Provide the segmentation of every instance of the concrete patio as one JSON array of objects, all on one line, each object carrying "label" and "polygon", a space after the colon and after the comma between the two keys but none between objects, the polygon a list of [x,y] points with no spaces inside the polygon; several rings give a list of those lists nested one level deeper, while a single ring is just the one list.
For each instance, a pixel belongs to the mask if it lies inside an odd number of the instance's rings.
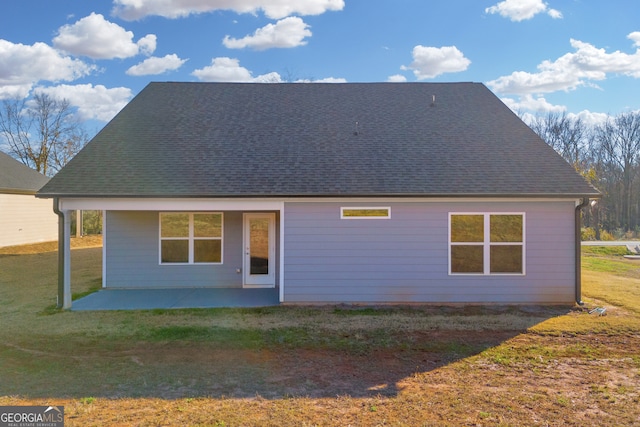
[{"label": "concrete patio", "polygon": [[279,293],[277,288],[261,289],[221,288],[158,288],[154,289],[103,289],[72,302],[72,311],[127,310],[198,308],[239,307],[254,307],[275,306],[279,305]]}]

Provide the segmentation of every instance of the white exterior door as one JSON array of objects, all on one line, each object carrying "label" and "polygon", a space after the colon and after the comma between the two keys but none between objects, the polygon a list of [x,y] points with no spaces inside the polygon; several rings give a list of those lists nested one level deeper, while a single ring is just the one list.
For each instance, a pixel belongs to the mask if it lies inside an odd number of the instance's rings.
[{"label": "white exterior door", "polygon": [[243,274],[245,287],[275,287],[275,213],[244,213],[244,251]]}]

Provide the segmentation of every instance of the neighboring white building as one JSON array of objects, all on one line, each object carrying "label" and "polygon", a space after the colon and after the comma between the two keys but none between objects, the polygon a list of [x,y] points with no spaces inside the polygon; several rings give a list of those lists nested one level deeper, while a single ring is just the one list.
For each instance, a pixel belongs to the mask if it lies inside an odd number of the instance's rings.
[{"label": "neighboring white building", "polygon": [[58,220],[50,200],[37,199],[34,194],[48,181],[47,177],[31,169],[4,153],[0,151],[0,247],[58,240]]}]

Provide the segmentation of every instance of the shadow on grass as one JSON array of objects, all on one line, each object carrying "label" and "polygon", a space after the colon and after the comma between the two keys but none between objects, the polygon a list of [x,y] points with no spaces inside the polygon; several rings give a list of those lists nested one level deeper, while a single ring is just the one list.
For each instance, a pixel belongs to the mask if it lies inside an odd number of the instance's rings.
[{"label": "shadow on grass", "polygon": [[[0,343],[1,375],[0,395],[18,395],[31,398],[58,397],[82,398],[87,396],[111,398],[139,397],[176,398],[194,397],[283,399],[293,397],[394,397],[418,377],[500,345],[546,319],[565,314],[572,309],[565,307],[436,307],[403,309],[335,307],[330,315],[339,322],[354,323],[354,327],[275,326],[271,328],[216,326],[216,317],[225,310],[201,310],[211,316],[211,325],[180,323],[171,325],[173,316],[180,315],[163,310],[155,310],[143,314],[159,317],[168,324],[156,323],[143,327],[133,322],[126,326],[134,329],[128,338],[114,336],[70,335],[62,339],[44,340],[36,350]],[[484,329],[475,325],[474,330],[437,328],[423,330],[399,326],[364,328],[357,325],[405,313],[408,320],[423,321],[430,316],[447,316],[452,322],[508,315],[518,319],[518,328]],[[287,307],[267,309],[265,316],[287,316]],[[238,311],[242,314],[261,315],[248,309]],[[68,322],[78,313],[67,313]]]}]

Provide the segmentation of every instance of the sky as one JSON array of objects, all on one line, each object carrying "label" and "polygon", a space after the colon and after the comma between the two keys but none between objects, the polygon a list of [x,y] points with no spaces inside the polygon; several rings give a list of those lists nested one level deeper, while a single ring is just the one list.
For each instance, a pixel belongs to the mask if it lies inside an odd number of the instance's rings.
[{"label": "sky", "polygon": [[640,0],[284,0],[3,0],[0,16],[0,100],[28,98],[39,92],[68,100],[82,120],[98,130],[151,81],[236,82],[482,82],[515,111],[524,114],[566,113],[594,124],[611,115],[640,110]]}]

